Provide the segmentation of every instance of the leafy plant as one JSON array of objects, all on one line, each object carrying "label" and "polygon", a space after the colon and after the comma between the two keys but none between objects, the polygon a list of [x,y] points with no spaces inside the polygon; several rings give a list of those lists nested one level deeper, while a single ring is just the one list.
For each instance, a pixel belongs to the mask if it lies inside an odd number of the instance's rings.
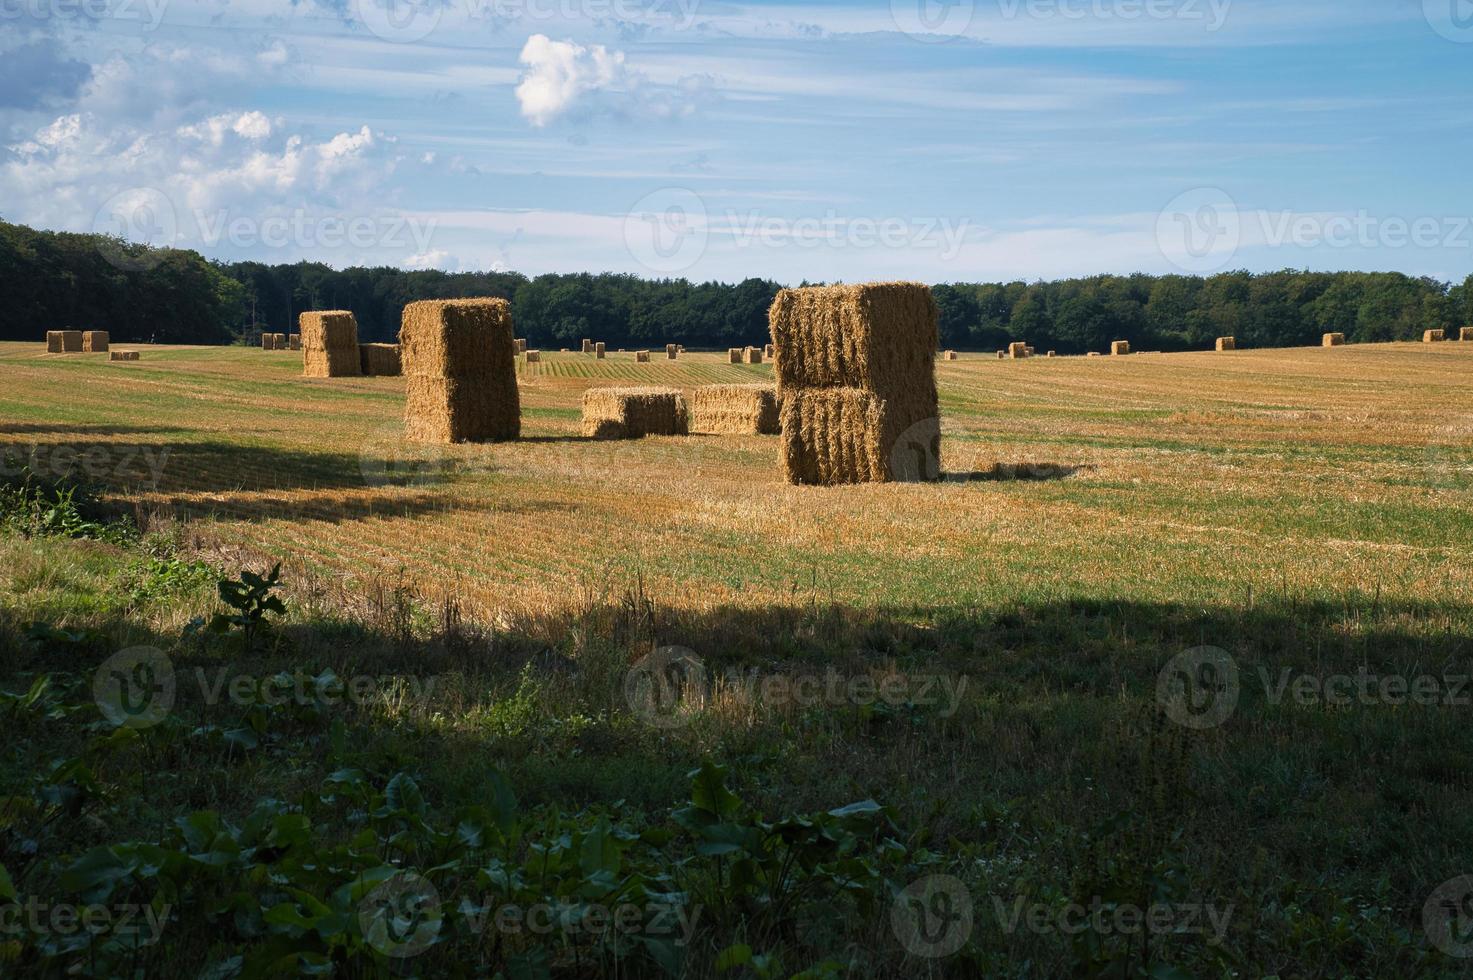
[{"label": "leafy plant", "polygon": [[209,623],[211,631],[221,634],[228,634],[234,629],[241,630],[244,649],[248,652],[253,650],[258,636],[270,624],[266,618],[268,613],[285,614],[285,605],[281,598],[273,593],[280,583],[280,565],[278,562],[267,575],[261,576],[246,568],[238,580],[221,579],[218,584],[219,599],[234,611],[216,614]]}]

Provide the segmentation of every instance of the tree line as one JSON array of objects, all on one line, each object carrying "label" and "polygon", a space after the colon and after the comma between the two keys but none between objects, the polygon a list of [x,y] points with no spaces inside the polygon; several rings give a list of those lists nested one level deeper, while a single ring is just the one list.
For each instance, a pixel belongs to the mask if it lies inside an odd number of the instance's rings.
[{"label": "tree line", "polygon": [[[666,343],[719,348],[766,343],[768,309],[780,284],[752,278],[735,284],[588,273],[527,276],[512,272],[451,273],[383,267],[336,270],[320,263],[213,262],[192,251],[153,248],[99,235],[41,231],[0,221],[0,340],[39,340],[47,329],[107,329],[121,342],[257,344],[261,332],[291,332],[301,311],[345,308],[355,313],[363,341],[393,341],[405,303],[421,299],[491,296],[510,300],[518,332],[534,347],[575,349],[584,337],[617,347],[653,347]],[[1129,340],[1134,349],[1201,349],[1218,336],[1233,335],[1245,348],[1313,345],[1325,331],[1343,332],[1351,342],[1417,339],[1425,328],[1454,329],[1473,324],[1473,274],[1458,285],[1396,273],[1282,271],[1258,274],[1238,270],[1207,277],[1172,275],[1101,276],[1046,282],[936,284],[942,347],[996,350],[1015,340],[1066,354],[1105,349],[1111,340]]]}]

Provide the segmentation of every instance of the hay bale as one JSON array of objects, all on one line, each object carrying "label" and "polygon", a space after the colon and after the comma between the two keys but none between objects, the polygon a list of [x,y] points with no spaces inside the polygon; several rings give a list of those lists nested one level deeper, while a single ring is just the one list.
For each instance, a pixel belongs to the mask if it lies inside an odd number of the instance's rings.
[{"label": "hay bale", "polygon": [[290,333],[288,336],[288,349],[294,351],[299,351],[301,348],[301,335],[298,333]]},{"label": "hay bale", "polygon": [[763,354],[761,350],[755,347],[747,347],[743,350],[742,359],[744,364],[759,364],[763,363]]},{"label": "hay bale", "polygon": [[1236,350],[1236,344],[1235,337],[1230,336],[1216,338],[1215,350],[1219,352]]},{"label": "hay bale", "polygon": [[305,377],[344,377],[359,376],[361,371],[356,319],[350,311],[313,311],[300,313],[299,320]]},{"label": "hay bale", "polygon": [[635,350],[635,358],[637,363],[647,363],[651,361],[650,352],[647,350]]},{"label": "hay bale", "polygon": [[1050,350],[1046,352],[1046,357],[1053,358],[1057,356],[1057,352],[1054,350]]},{"label": "hay bale", "polygon": [[1025,348],[1025,353],[1027,357],[1033,357],[1036,353],[1035,348],[1031,345],[1026,345]]},{"label": "hay bale", "polygon": [[594,353],[593,343],[590,339],[582,339],[581,353]]},{"label": "hay bale", "polygon": [[582,432],[585,437],[604,439],[621,439],[638,438],[648,435],[684,435],[688,430],[687,408],[682,394],[677,388],[635,387],[630,388],[595,388],[584,391],[582,403]]},{"label": "hay bale", "polygon": [[743,348],[730,348],[728,352],[729,359],[729,363],[734,364],[739,364],[742,362],[743,352]]},{"label": "hay bale", "polygon": [[775,386],[759,384],[702,385],[693,390],[690,402],[690,432],[725,434],[777,434],[779,430],[779,414]]},{"label": "hay bale", "polygon": [[1325,333],[1322,338],[1322,346],[1327,347],[1339,346],[1345,344],[1345,337],[1343,333]]},{"label": "hay bale", "polygon": [[524,361],[527,364],[540,363],[540,350],[534,350],[527,350],[523,351]]},{"label": "hay bale", "polygon": [[1087,353],[1086,357],[1098,357],[1102,356],[1100,352],[1091,351]]},{"label": "hay bale", "polygon": [[405,306],[399,337],[403,371],[407,379],[406,434],[410,439],[439,442],[513,440],[520,434],[520,406],[516,380],[514,335],[509,303],[504,299],[473,298],[414,302]]},{"label": "hay bale", "polygon": [[81,330],[59,330],[62,348],[62,352],[70,353],[75,352],[84,352],[84,336]]},{"label": "hay bale", "polygon": [[397,344],[377,343],[359,344],[361,373],[365,376],[400,376],[402,372],[401,348]]},{"label": "hay bale", "polygon": [[876,283],[781,290],[769,311],[773,345],[784,353],[774,361],[780,409],[785,474],[790,483],[827,485],[908,478],[895,461],[902,437],[939,449],[939,417],[934,358],[938,343],[938,311],[929,287],[912,283]]},{"label": "hay bale", "polygon": [[666,344],[666,355],[668,360],[677,360],[679,353],[679,349],[677,344]]},{"label": "hay bale", "polygon": [[267,351],[276,349],[275,334],[263,332],[261,335],[261,345],[262,349]]},{"label": "hay bale", "polygon": [[1008,345],[1007,354],[1010,359],[1022,359],[1028,357],[1028,346],[1022,342],[1013,342]]},{"label": "hay bale", "polygon": [[516,354],[524,354],[527,350],[527,340],[524,338],[516,338],[514,341]]},{"label": "hay bale", "polygon": [[47,353],[62,353],[65,349],[62,331],[46,331],[46,337]]},{"label": "hay bale", "polygon": [[597,359],[605,359],[606,355],[606,346],[604,342],[597,342],[594,346],[594,352]]},{"label": "hay bale", "polygon": [[1130,354],[1130,347],[1128,341],[1122,340],[1112,341],[1110,352],[1112,356],[1120,356]]},{"label": "hay bale", "polygon": [[958,359],[957,351],[949,350],[944,352],[943,356],[945,360],[954,361]]},{"label": "hay bale", "polygon": [[110,338],[108,331],[92,330],[83,332],[83,352],[107,352],[109,348]]},{"label": "hay bale", "polygon": [[139,360],[139,351],[109,350],[109,361],[135,361]]},{"label": "hay bale", "polygon": [[289,348],[287,335],[284,333],[273,333],[274,343],[274,349],[279,350],[288,350]]},{"label": "hay bale", "polygon": [[997,359],[1006,359],[1007,355],[1007,351],[999,350],[997,353]]},{"label": "hay bale", "polygon": [[775,346],[771,343],[767,343],[764,347],[763,353],[766,358],[771,359],[775,358]]},{"label": "hay bale", "polygon": [[1473,327],[1465,327],[1460,328],[1459,341],[1473,341]]},{"label": "hay bale", "polygon": [[1431,343],[1444,341],[1445,333],[1444,329],[1432,329],[1424,331],[1423,343]]}]

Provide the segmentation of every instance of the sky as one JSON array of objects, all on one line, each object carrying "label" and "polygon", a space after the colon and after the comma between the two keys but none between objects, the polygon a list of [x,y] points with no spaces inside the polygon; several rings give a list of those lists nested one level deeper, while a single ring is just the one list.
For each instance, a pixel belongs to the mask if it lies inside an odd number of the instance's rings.
[{"label": "sky", "polygon": [[1473,272],[1473,0],[892,0],[772,3],[697,0],[0,0],[0,218],[45,229],[110,232],[223,259],[539,273],[612,271],[703,280],[852,281],[905,278],[929,282],[1035,280],[1107,273],[1306,269],[1396,271],[1459,282]]}]

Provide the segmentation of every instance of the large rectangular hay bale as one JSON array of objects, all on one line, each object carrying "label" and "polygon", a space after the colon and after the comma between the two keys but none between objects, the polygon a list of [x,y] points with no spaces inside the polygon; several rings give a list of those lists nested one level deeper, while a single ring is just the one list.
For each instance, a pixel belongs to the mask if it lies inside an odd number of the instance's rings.
[{"label": "large rectangular hay bale", "polygon": [[1444,329],[1430,329],[1424,331],[1423,339],[1423,343],[1431,343],[1444,341],[1445,333]]},{"label": "large rectangular hay bale", "polygon": [[956,351],[952,350],[946,350],[943,355],[943,359],[950,361],[954,361],[958,359],[958,355]]},{"label": "large rectangular hay bale", "polygon": [[764,356],[770,360],[775,357],[775,345],[771,343],[766,343],[763,350]]},{"label": "large rectangular hay bale", "polygon": [[299,351],[301,348],[301,337],[300,333],[290,333],[288,336],[288,349],[294,351]]},{"label": "large rectangular hay bale", "polygon": [[1010,359],[1022,359],[1028,357],[1026,342],[1013,342],[1008,345],[1007,354]]},{"label": "large rectangular hay bale", "polygon": [[730,348],[728,352],[729,359],[729,363],[734,364],[739,364],[742,362],[743,350],[742,348]]},{"label": "large rectangular hay bale", "polygon": [[1128,355],[1130,352],[1129,342],[1124,340],[1118,340],[1111,343],[1111,355],[1114,356]]},{"label": "large rectangular hay bale", "polygon": [[84,335],[82,330],[63,330],[59,332],[61,338],[62,352],[84,352]]},{"label": "large rectangular hay bale", "polygon": [[400,376],[402,372],[401,352],[398,344],[378,343],[359,344],[361,373],[365,376]]},{"label": "large rectangular hay bale", "polygon": [[637,350],[635,353],[635,358],[637,363],[648,363],[651,359],[649,350]]},{"label": "large rectangular hay bale", "polygon": [[[915,478],[939,463],[939,419],[934,417],[909,425],[902,416],[890,409],[879,395],[858,388],[822,388],[784,389],[780,407],[784,474],[790,483],[827,486]],[[926,458],[913,459],[918,448]],[[904,472],[911,467],[919,472]]]},{"label": "large rectangular hay bale", "polygon": [[299,314],[299,327],[302,345],[304,376],[319,378],[360,376],[361,370],[356,319],[350,311],[309,311]]},{"label": "large rectangular hay bale", "polygon": [[743,363],[748,364],[759,364],[763,363],[763,353],[761,349],[754,347],[746,347],[743,352]]},{"label": "large rectangular hay bale", "polygon": [[109,350],[110,361],[135,361],[139,360],[139,352],[130,350]]},{"label": "large rectangular hay bale", "polygon": [[540,350],[532,349],[524,351],[524,360],[526,364],[540,363]]},{"label": "large rectangular hay bale", "polygon": [[666,355],[668,360],[675,360],[678,358],[680,351],[679,346],[675,344],[666,344]]},{"label": "large rectangular hay bale", "polygon": [[108,331],[97,330],[83,331],[83,352],[105,352],[109,351],[110,337]]},{"label": "large rectangular hay bale", "polygon": [[1462,327],[1460,328],[1459,341],[1473,341],[1473,327]]},{"label": "large rectangular hay bale", "polygon": [[694,389],[691,394],[689,427],[692,432],[720,434],[776,434],[781,430],[775,385],[751,384],[702,385]]},{"label": "large rectangular hay bale", "polygon": [[515,440],[520,434],[520,405],[516,379],[515,341],[509,304],[502,298],[475,298],[421,301],[406,304],[401,321],[399,352],[406,383],[406,434],[409,439],[438,442]]},{"label": "large rectangular hay bale", "polygon": [[1335,333],[1325,333],[1322,338],[1322,346],[1327,347],[1339,346],[1345,344],[1345,334],[1337,332]]},{"label": "large rectangular hay bale", "polygon": [[62,331],[46,331],[46,337],[47,353],[60,353],[64,352],[64,343]]},{"label": "large rectangular hay bale", "polygon": [[284,333],[273,333],[274,345],[274,349],[279,350],[288,350],[289,348],[287,335]]},{"label": "large rectangular hay bale", "polygon": [[266,351],[275,350],[276,348],[275,334],[264,331],[261,335],[261,348]]},{"label": "large rectangular hay bale", "polygon": [[916,389],[919,379],[928,379],[934,392],[934,353],[938,347],[937,309],[929,288],[916,283],[875,283],[805,288],[780,290],[770,310],[773,347],[783,352],[775,361],[778,388],[855,387],[878,393],[890,401]]},{"label": "large rectangular hay bale", "polygon": [[683,395],[677,388],[635,387],[631,388],[595,388],[584,391],[582,403],[582,432],[585,437],[604,439],[621,439],[638,438],[648,435],[679,435],[688,432],[688,414]]},{"label": "large rectangular hay bale", "polygon": [[597,342],[594,346],[594,351],[596,359],[605,359],[606,355],[606,346],[604,342]]},{"label": "large rectangular hay bale", "polygon": [[1231,351],[1236,350],[1236,344],[1235,337],[1230,336],[1216,338],[1215,350],[1220,352],[1223,351]]},{"label": "large rectangular hay bale", "polygon": [[581,353],[593,353],[594,349],[592,340],[584,338],[581,342]]}]

